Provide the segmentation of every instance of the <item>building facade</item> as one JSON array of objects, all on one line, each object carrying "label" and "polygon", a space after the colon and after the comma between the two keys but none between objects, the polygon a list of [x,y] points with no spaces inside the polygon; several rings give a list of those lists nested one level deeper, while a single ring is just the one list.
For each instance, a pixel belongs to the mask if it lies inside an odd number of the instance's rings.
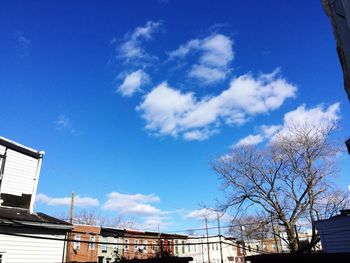
[{"label": "building facade", "polygon": [[0,262],[13,263],[23,262],[34,263],[55,263],[64,261],[65,241],[68,232],[72,228],[70,224],[42,213],[35,213],[33,209],[39,177],[42,159],[45,152],[35,150],[19,144],[5,138],[0,137],[0,244]]},{"label": "building facade", "polygon": [[109,263],[114,262],[121,258],[122,254],[123,247],[122,242],[123,230],[114,228],[109,228],[101,227],[99,239],[101,243],[98,247],[98,263]]},{"label": "building facade", "polygon": [[228,263],[235,263],[244,262],[244,256],[239,245],[234,238],[215,236],[190,236],[185,240],[181,240],[181,242],[185,242],[184,246],[181,244],[181,253],[179,253],[179,256],[192,257],[194,263],[221,263],[219,262]]},{"label": "building facade", "polygon": [[96,226],[78,225],[74,225],[73,232],[69,234],[69,239],[74,241],[67,242],[67,253],[66,262],[97,262],[98,258],[98,250],[101,245],[96,243],[100,242],[99,236],[100,232],[100,227]]}]

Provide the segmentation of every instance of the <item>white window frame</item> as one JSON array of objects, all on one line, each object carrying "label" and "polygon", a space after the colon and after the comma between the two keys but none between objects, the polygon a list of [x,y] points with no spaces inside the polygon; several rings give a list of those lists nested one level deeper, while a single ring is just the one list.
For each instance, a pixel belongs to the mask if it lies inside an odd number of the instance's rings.
[{"label": "white window frame", "polygon": [[81,243],[81,235],[75,235],[74,237],[74,241],[75,240],[73,244],[73,248],[76,250],[80,250],[81,246],[80,247]]},{"label": "white window frame", "polygon": [[114,250],[117,250],[118,252],[118,238],[116,237],[114,237]]},{"label": "white window frame", "polygon": [[178,242],[179,244],[178,240],[175,240],[175,255],[179,255]]},{"label": "white window frame", "polygon": [[156,241],[152,241],[152,252],[155,253],[156,253],[157,249],[157,242]]},{"label": "white window frame", "polygon": [[103,251],[107,251],[107,244],[102,244],[105,243],[107,242],[107,237],[106,236],[102,236],[101,239],[101,250]]},{"label": "white window frame", "polygon": [[[95,250],[95,243],[89,243],[88,248],[90,250]],[[89,239],[90,242],[95,242],[96,241],[96,237],[94,236],[90,236]]]},{"label": "white window frame", "polygon": [[147,242],[149,241],[145,240],[141,239],[143,240],[140,240],[141,245],[140,243],[140,245],[143,253],[147,253]]},{"label": "white window frame", "polygon": [[129,240],[127,239],[125,239],[124,244],[125,242],[124,246],[124,250],[126,251],[129,251]]}]

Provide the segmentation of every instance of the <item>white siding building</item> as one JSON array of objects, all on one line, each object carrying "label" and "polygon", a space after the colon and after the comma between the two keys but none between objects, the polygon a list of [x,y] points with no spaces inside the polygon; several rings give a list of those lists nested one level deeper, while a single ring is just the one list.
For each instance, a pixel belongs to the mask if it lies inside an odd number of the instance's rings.
[{"label": "white siding building", "polygon": [[33,209],[38,182],[42,159],[45,152],[40,152],[14,142],[0,136],[0,259],[0,263],[52,263],[63,262],[64,258],[65,242],[66,233],[71,229],[71,225],[65,222],[41,213],[34,213]]},{"label": "white siding building", "polygon": [[243,258],[239,253],[239,248],[234,239],[221,236],[221,240],[219,236],[209,236],[207,240],[207,236],[189,236],[187,239],[175,241],[175,253],[176,251],[180,252],[176,255],[183,257],[193,257],[193,263],[209,263],[208,258],[208,249],[209,253],[210,263],[221,263],[220,241],[222,248],[222,263],[234,263],[243,262]]}]

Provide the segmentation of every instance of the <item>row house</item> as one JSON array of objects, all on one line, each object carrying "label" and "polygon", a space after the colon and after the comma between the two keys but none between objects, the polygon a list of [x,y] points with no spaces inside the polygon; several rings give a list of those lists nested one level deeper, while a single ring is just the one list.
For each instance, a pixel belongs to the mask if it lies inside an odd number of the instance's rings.
[{"label": "row house", "polygon": [[221,236],[189,236],[186,241],[185,246],[181,245],[181,252],[186,252],[179,255],[186,257],[192,257],[194,263],[220,263],[222,258],[222,263],[237,263],[244,262],[244,255],[242,252],[241,245],[233,238]]},{"label": "row house", "polygon": [[69,240],[73,240],[68,242],[67,243],[67,249],[66,262],[97,262],[98,258],[98,251],[100,246],[103,246],[97,243],[100,242],[99,236],[100,234],[100,227],[96,226],[78,225],[74,225],[73,229],[69,235]]},{"label": "row house", "polygon": [[121,259],[147,259],[156,257],[161,255],[187,257],[189,254],[185,245],[187,242],[187,236],[183,235],[153,232],[127,229],[82,225],[75,225],[70,235],[71,241],[67,245],[67,262],[73,262],[77,261],[105,263],[110,263],[115,262]]},{"label": "row house", "polygon": [[55,263],[64,261],[65,241],[67,234],[71,229],[71,225],[63,221],[39,212],[34,212],[34,204],[44,152],[35,150],[0,136],[0,262],[11,263],[26,262],[31,263]]},{"label": "row house", "polygon": [[99,239],[101,243],[99,244],[98,249],[98,263],[109,263],[117,261],[122,257],[123,245],[122,234],[123,236],[123,230],[114,228],[109,228],[101,227],[100,230],[100,235]]}]

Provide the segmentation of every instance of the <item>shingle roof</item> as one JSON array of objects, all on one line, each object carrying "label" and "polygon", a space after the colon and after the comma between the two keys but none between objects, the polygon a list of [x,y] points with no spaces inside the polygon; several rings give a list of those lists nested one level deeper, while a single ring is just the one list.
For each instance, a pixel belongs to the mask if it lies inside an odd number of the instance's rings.
[{"label": "shingle roof", "polygon": [[13,208],[4,207],[0,207],[0,224],[5,222],[3,221],[14,221],[29,222],[45,224],[51,224],[59,226],[69,226],[72,225],[64,221],[40,212],[36,213],[30,213],[29,210],[25,209]]}]

